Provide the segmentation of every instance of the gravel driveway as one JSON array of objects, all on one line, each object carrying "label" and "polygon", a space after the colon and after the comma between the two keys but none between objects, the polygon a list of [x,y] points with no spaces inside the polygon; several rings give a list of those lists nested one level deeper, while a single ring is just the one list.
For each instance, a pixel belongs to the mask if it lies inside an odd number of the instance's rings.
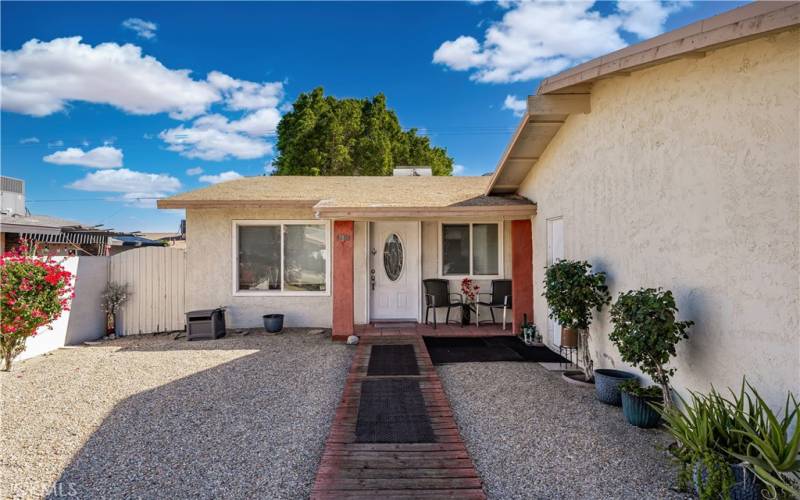
[{"label": "gravel driveway", "polygon": [[573,386],[561,380],[560,374],[549,372],[535,363],[500,363],[470,363],[446,365],[437,368],[463,437],[481,476],[488,496],[495,499],[576,499],[653,499],[686,498],[668,489],[676,482],[676,470],[663,449],[671,441],[664,431],[639,429],[626,423],[620,409],[602,404],[595,399],[594,390]]},{"label": "gravel driveway", "polygon": [[329,336],[297,330],[277,336],[235,335],[214,341],[196,342],[176,341],[170,336],[127,337],[96,346],[67,349],[17,364],[11,373],[0,373],[3,400],[0,448],[0,497],[65,496],[85,498],[299,498],[308,497],[332,418],[341,395],[352,352],[347,346],[332,343]]}]

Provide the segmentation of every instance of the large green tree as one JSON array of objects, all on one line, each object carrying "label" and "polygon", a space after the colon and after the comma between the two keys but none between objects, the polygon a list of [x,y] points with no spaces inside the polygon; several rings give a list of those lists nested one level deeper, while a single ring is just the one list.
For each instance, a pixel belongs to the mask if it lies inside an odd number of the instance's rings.
[{"label": "large green tree", "polygon": [[325,96],[323,88],[319,87],[308,93],[301,94],[293,104],[293,110],[283,116],[278,126],[277,154],[273,163],[276,175],[391,175],[394,167],[401,166],[430,166],[434,175],[452,175],[453,159],[447,155],[446,149],[431,145],[428,137],[419,135],[416,129],[403,130],[394,111],[387,108],[385,95],[379,94],[371,99],[338,99],[332,96]]}]

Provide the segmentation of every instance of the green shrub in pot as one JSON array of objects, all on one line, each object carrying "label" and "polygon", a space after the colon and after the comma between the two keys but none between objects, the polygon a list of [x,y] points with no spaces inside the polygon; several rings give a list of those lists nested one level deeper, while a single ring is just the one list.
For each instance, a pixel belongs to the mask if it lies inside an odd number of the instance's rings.
[{"label": "green shrub in pot", "polygon": [[620,386],[623,413],[628,423],[641,428],[649,428],[656,427],[660,420],[660,402],[663,401],[663,392],[660,386],[640,386],[637,379],[623,381]]},{"label": "green shrub in pot", "polygon": [[688,337],[686,330],[694,323],[690,321],[676,321],[677,309],[673,295],[669,290],[643,288],[638,290],[621,293],[611,308],[611,320],[614,326],[609,338],[618,348],[623,361],[639,368],[662,388],[664,406],[670,406],[672,401],[669,382],[676,369],[665,366],[676,353],[676,346],[679,341]]},{"label": "green shrub in pot", "polygon": [[582,358],[581,362],[586,382],[591,380],[593,375],[593,363],[588,346],[588,330],[592,320],[592,309],[599,311],[611,301],[606,284],[606,275],[602,272],[591,273],[592,266],[588,262],[582,261],[559,260],[546,268],[544,286],[545,290],[543,294],[550,310],[549,317],[557,321],[566,328],[576,329],[579,333],[579,341],[578,350]]}]

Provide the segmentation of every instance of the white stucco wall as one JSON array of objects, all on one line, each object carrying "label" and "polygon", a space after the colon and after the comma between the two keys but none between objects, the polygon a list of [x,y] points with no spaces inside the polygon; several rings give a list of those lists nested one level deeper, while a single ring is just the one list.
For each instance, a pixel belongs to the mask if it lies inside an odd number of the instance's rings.
[{"label": "white stucco wall", "polygon": [[[586,260],[608,273],[612,294],[641,287],[665,287],[674,292],[682,318],[696,321],[688,340],[679,345],[674,382],[679,389],[737,388],[744,374],[774,403],[781,402],[788,389],[800,395],[800,29],[709,52],[705,58],[680,60],[595,84],[591,94],[591,114],[571,115],[524,181],[519,193],[539,204],[534,223],[535,318],[538,329],[547,333],[547,308],[541,293],[547,248],[546,219],[563,216],[566,258]],[[622,366],[617,350],[607,339],[610,326],[607,311],[597,317],[591,329],[593,357],[597,367]]]},{"label": "white stucco wall", "polygon": [[[255,327],[263,325],[262,315],[272,313],[285,313],[285,326],[331,327],[332,302],[330,293],[331,281],[327,295],[301,296],[233,296],[233,285],[232,220],[239,219],[291,220],[313,220],[313,215],[310,210],[264,209],[187,209],[186,297],[187,310],[214,308],[223,305],[227,307],[226,321],[229,328]],[[330,252],[330,240],[328,246]]]},{"label": "white stucco wall", "polygon": [[45,327],[39,329],[36,335],[27,339],[25,350],[16,360],[28,359],[67,345],[76,345],[88,340],[95,340],[105,335],[105,314],[101,308],[102,295],[107,283],[108,257],[96,257],[84,256],[79,257],[56,258],[57,261],[62,262],[62,266],[74,276],[75,296],[71,302],[69,311],[65,311],[49,328]]}]

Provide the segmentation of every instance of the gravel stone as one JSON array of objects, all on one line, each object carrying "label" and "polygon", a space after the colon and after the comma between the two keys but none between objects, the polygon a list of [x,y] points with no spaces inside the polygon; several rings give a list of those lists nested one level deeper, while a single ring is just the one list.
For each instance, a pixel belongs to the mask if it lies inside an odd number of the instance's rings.
[{"label": "gravel stone", "polygon": [[437,367],[463,438],[484,482],[484,489],[491,499],[674,499],[691,497],[669,489],[677,482],[677,470],[664,449],[672,442],[667,433],[658,429],[640,429],[626,423],[620,408],[605,405],[595,399],[594,389],[574,386],[562,381],[560,373],[549,372],[536,363],[455,363]]},{"label": "gravel stone", "polygon": [[83,498],[305,498],[309,495],[332,419],[343,389],[353,351],[344,346],[332,343],[328,335],[313,335],[303,330],[287,329],[279,336],[233,334],[214,341],[173,340],[171,335],[125,337],[93,346],[62,350],[16,364],[10,373],[0,373],[3,400],[0,445],[0,498],[73,496]]}]

